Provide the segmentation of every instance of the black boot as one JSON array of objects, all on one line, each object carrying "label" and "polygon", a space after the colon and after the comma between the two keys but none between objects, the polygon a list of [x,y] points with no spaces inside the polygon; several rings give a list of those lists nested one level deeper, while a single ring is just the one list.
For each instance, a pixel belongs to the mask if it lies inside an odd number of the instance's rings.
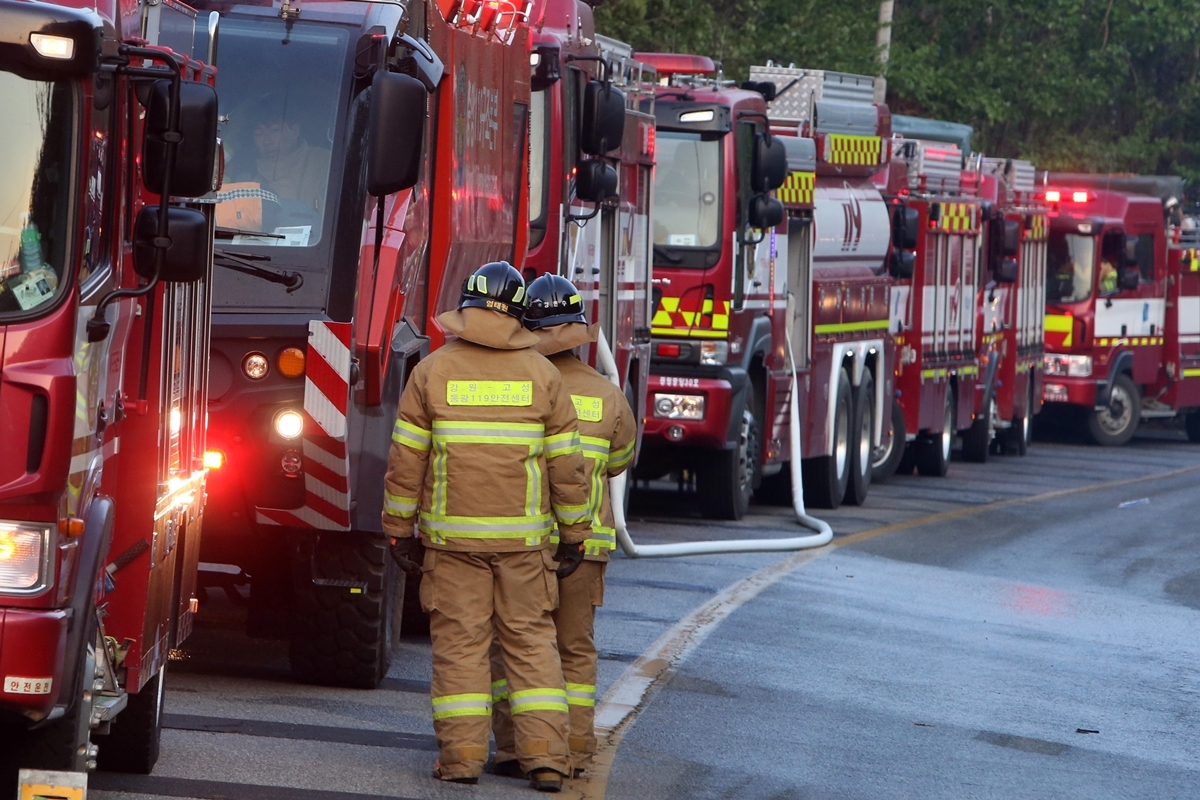
[{"label": "black boot", "polygon": [[533,788],[540,792],[557,793],[562,790],[563,775],[555,770],[546,768],[535,770],[530,773],[530,781]]}]

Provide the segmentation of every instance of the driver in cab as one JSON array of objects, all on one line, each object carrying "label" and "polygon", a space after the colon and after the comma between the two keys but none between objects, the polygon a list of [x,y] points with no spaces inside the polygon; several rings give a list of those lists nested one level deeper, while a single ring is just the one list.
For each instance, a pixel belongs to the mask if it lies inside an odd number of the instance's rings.
[{"label": "driver in cab", "polygon": [[257,117],[252,137],[258,155],[255,161],[256,172],[252,180],[275,193],[282,200],[292,200],[319,212],[324,202],[330,159],[330,151],[311,146],[302,136],[300,123],[287,119],[281,102],[267,106]]}]

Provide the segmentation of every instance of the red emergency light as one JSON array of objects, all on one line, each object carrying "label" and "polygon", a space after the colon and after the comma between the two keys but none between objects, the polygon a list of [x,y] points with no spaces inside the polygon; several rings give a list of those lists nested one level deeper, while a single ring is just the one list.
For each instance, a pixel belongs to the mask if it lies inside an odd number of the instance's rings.
[{"label": "red emergency light", "polygon": [[664,77],[676,74],[708,75],[716,73],[717,69],[712,59],[708,57],[688,54],[666,53],[639,53],[635,54],[634,58],[655,68],[658,74]]},{"label": "red emergency light", "polygon": [[680,345],[676,344],[657,344],[657,355],[664,357],[679,357],[681,350]]},{"label": "red emergency light", "polygon": [[[1070,198],[1071,202],[1080,203],[1085,203],[1094,198],[1088,192],[1081,190],[1075,190],[1070,193]],[[1064,192],[1060,190],[1048,190],[1044,193],[1046,202],[1055,203],[1062,202],[1064,198]]]}]

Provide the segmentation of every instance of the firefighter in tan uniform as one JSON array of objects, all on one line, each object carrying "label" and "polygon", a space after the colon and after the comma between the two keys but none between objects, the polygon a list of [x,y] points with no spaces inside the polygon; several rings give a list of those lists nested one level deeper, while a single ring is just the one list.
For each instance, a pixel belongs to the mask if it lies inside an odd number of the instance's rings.
[{"label": "firefighter in tan uniform", "polygon": [[[563,775],[570,774],[567,693],[556,648],[552,612],[559,602],[551,535],[557,522],[560,559],[567,568],[583,560],[583,543],[590,535],[587,480],[573,401],[558,371],[532,348],[538,338],[521,326],[525,289],[521,276],[506,262],[493,262],[478,269],[466,282],[458,310],[440,315],[439,323],[459,337],[417,364],[401,397],[386,477],[383,524],[398,562],[411,570],[422,542],[425,546],[420,591],[422,607],[429,612],[433,662],[431,693],[434,728],[439,749],[435,778],[475,784],[487,758],[492,705],[489,647],[494,638],[499,641],[509,682],[518,760],[538,790],[559,791]],[[413,536],[414,518],[421,541]]]},{"label": "firefighter in tan uniform", "polygon": [[[575,571],[559,581],[560,605],[554,616],[570,714],[570,746],[575,776],[588,767],[597,745],[593,729],[597,670],[597,653],[594,640],[595,608],[603,603],[605,568],[616,542],[614,524],[606,479],[624,471],[633,460],[637,421],[622,391],[574,355],[572,349],[596,339],[596,327],[588,328],[580,295],[571,281],[556,275],[544,275],[529,283],[525,326],[536,332],[541,342],[535,347],[558,368],[575,405],[590,484],[589,507],[593,533],[585,544],[584,563]],[[493,730],[498,744],[493,769],[497,774],[520,777],[522,772],[515,745],[509,696],[511,692],[498,642],[492,647],[493,695]]]}]

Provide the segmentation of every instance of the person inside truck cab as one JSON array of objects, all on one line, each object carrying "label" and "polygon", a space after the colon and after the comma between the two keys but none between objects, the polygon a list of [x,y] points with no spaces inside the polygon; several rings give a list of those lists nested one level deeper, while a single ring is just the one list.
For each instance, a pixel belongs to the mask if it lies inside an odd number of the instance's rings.
[{"label": "person inside truck cab", "polygon": [[300,123],[286,116],[284,103],[270,103],[256,115],[253,131],[253,140],[256,151],[254,180],[277,195],[281,200],[297,202],[319,215],[324,205],[331,152],[311,145],[303,137]]},{"label": "person inside truck cab", "polygon": [[1103,256],[1100,263],[1099,282],[1099,290],[1101,295],[1112,294],[1118,292],[1118,273],[1116,268],[1108,256]]}]

